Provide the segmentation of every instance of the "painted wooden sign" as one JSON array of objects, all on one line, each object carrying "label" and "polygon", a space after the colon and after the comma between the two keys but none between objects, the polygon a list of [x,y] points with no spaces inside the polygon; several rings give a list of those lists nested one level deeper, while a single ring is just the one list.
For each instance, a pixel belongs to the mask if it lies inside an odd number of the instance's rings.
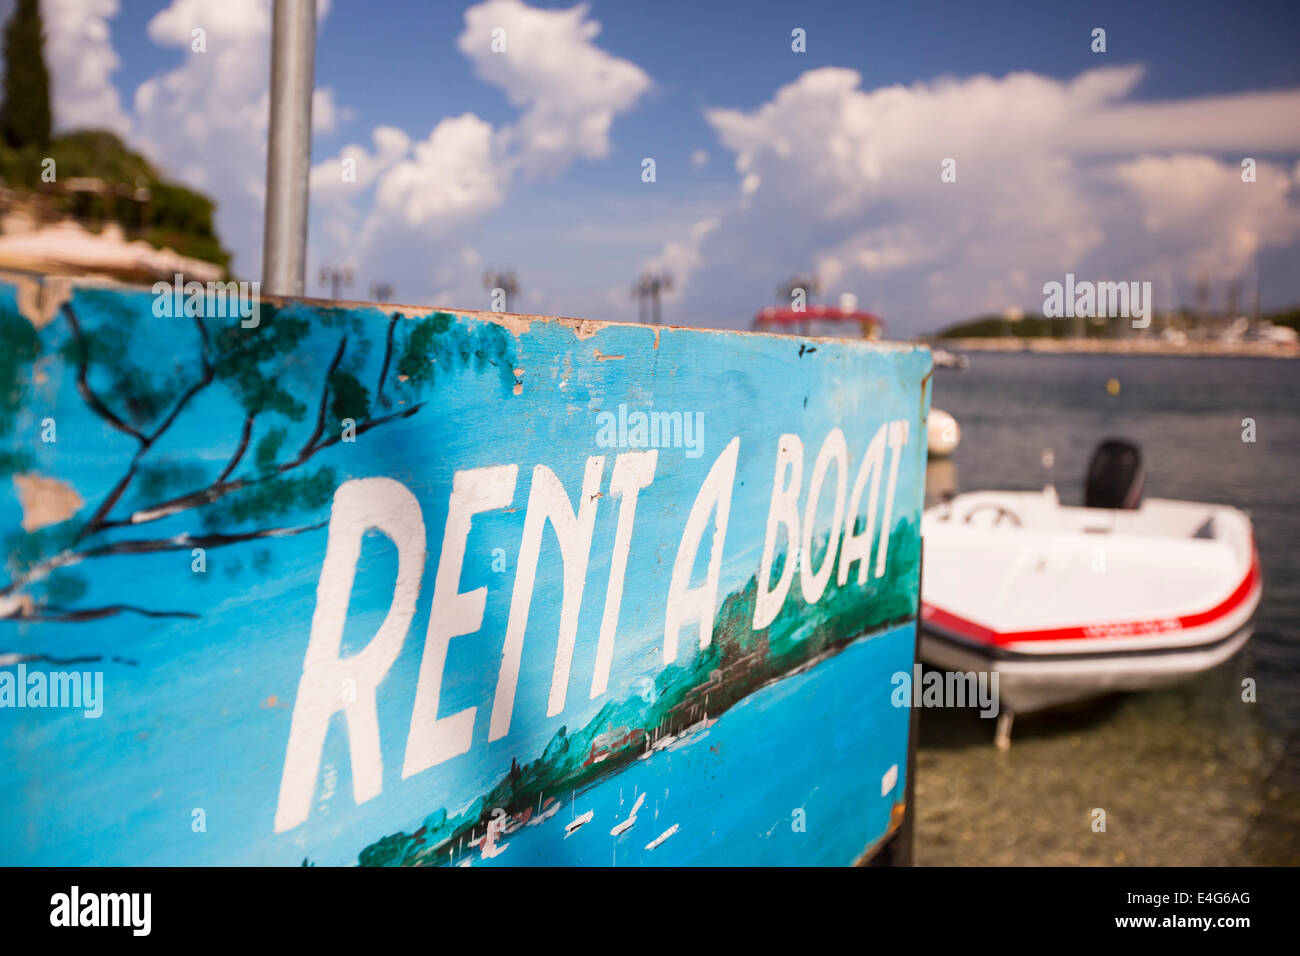
[{"label": "painted wooden sign", "polygon": [[248,300],[240,287],[129,289],[16,277],[0,283],[0,533],[0,862],[11,864],[848,864],[892,832],[907,788],[908,711],[891,706],[891,675],[912,670],[930,354],[908,346],[312,302]]}]

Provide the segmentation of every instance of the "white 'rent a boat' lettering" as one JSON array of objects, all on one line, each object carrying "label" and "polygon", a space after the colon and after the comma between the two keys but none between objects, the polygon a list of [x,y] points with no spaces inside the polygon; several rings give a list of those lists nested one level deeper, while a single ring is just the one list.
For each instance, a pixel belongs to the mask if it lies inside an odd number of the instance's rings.
[{"label": "white 'rent a boat' lettering", "polygon": [[[406,485],[385,477],[348,480],[335,491],[311,631],[294,706],[274,823],[275,832],[285,832],[307,821],[331,718],[341,710],[345,717],[355,801],[359,804],[382,792],[382,768],[376,691],[400,654],[416,610],[428,550],[421,505]],[[753,627],[765,627],[779,614],[798,568],[804,602],[812,605],[823,597],[837,566],[839,586],[847,583],[849,565],[859,562],[858,583],[865,584],[873,537],[879,537],[875,576],[883,575],[900,454],[907,441],[907,420],[882,424],[868,445],[850,493],[848,483],[849,452],[843,432],[836,427],[826,434],[814,463],[802,516],[799,509],[804,445],[797,435],[780,436]],[[514,501],[518,464],[460,470],[454,474],[402,770],[403,779],[470,751],[478,707],[438,716],[450,641],[474,636],[483,627],[488,589],[459,590],[473,517],[506,508]],[[541,465],[534,468],[487,740],[503,738],[509,732],[522,660],[525,630],[546,523],[554,529],[563,567],[560,625],[547,710],[549,718],[564,710],[605,464],[604,455],[587,458],[576,509],[552,469]],[[663,664],[676,661],[681,629],[692,625],[702,650],[712,643],[724,549],[739,456],[739,438],[733,438],[718,456],[701,485],[685,523],[672,568],[664,613]],[[653,484],[658,451],[618,454],[607,494],[620,502],[591,686],[592,699],[606,692],[639,493]],[[342,657],[343,635],[365,532],[378,529],[397,546],[398,570],[389,608],[375,635],[360,652]],[[820,568],[813,569],[810,554],[822,492],[833,474],[833,515]],[[768,588],[776,537],[783,528],[789,553],[776,587]],[[709,553],[704,581],[692,588],[691,575],[702,546]],[[856,533],[861,499],[869,478],[871,483],[864,533]],[[876,514],[887,445],[891,455],[882,513]]]},{"label": "white 'rent a boat' lettering", "polygon": [[[803,445],[798,435],[784,434],[779,440],[770,505],[759,572],[753,626],[755,630],[766,628],[776,619],[788,596],[796,568],[800,571],[803,601],[814,605],[823,595],[838,553],[837,585],[846,586],[852,564],[858,562],[858,585],[866,584],[873,541],[877,542],[874,578],[885,575],[889,534],[901,453],[908,441],[908,420],[883,423],[867,445],[845,510],[848,453],[843,432],[836,427],[827,434],[816,459],[801,523],[798,505],[803,467]],[[827,470],[834,463],[836,479],[835,505],[821,569],[812,570],[813,526]],[[783,530],[788,553],[777,582],[770,584],[777,541]],[[884,469],[886,445],[891,453],[882,514],[877,521],[881,473]],[[859,508],[869,479],[871,483],[865,516]],[[863,533],[856,532],[860,516],[866,520]]]}]

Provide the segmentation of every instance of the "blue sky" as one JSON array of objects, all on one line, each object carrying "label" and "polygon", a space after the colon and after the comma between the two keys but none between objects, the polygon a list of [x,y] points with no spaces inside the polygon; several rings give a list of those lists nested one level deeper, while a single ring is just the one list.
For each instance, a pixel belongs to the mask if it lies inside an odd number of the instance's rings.
[{"label": "blue sky", "polygon": [[[1296,4],[774,3],[531,3],[497,0],[477,4],[333,1],[323,6],[319,35],[310,262],[353,265],[352,298],[386,280],[403,302],[484,308],[483,268],[514,267],[524,290],[511,309],[626,320],[637,317],[628,286],[647,267],[668,268],[676,278],[665,321],[741,327],[791,272],[816,271],[829,299],[850,291],[904,336],[987,310],[1041,307],[1043,284],[1073,271],[1082,278],[1152,280],[1158,301],[1188,301],[1195,278],[1208,275],[1220,298],[1231,281],[1260,286],[1265,307],[1300,300],[1300,60],[1294,54],[1300,16]],[[260,180],[264,172],[268,0],[44,0],[59,125],[110,124],[172,173],[214,194],[237,271],[255,277],[260,267]],[[357,161],[358,183],[343,183],[337,171],[348,154]],[[489,51],[491,27],[506,29],[506,52]],[[957,182],[940,183],[939,163],[955,158]],[[1257,160],[1257,182],[1241,183],[1242,158]],[[1094,27],[1106,29],[1106,53],[1091,51]],[[806,30],[807,52],[790,50],[795,27]],[[642,182],[642,160],[655,159],[656,181]],[[190,48],[194,28],[206,30],[204,52]],[[373,135],[391,128],[385,151]]]}]

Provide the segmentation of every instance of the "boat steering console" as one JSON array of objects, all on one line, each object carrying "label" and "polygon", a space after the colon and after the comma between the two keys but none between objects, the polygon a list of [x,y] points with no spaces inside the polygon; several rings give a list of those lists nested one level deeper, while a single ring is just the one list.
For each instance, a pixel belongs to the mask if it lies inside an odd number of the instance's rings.
[{"label": "boat steering console", "polygon": [[1014,526],[1021,526],[1022,522],[1015,512],[996,502],[987,502],[975,506],[968,510],[963,521],[969,525],[976,514],[984,511],[993,510],[996,516],[990,524],[995,527],[1000,526],[1004,519],[1010,519],[1010,523]]}]

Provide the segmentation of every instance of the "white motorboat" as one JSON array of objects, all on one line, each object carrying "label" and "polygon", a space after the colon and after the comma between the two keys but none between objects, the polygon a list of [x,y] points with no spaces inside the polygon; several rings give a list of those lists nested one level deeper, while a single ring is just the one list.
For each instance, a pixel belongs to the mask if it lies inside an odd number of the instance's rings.
[{"label": "white motorboat", "polygon": [[1063,507],[1050,483],[1042,492],[977,492],[958,495],[924,512],[922,528],[925,544],[922,589],[922,659],[947,671],[996,671],[1001,704],[998,744],[1007,746],[1012,715],[1108,693],[1169,685],[1215,666],[1238,652],[1252,634],[1252,619],[1261,596],[1262,577],[1250,519],[1243,511],[1227,506],[1157,499],[1141,500],[1140,452],[1127,442],[1107,441],[1093,454],[1083,507]]}]

